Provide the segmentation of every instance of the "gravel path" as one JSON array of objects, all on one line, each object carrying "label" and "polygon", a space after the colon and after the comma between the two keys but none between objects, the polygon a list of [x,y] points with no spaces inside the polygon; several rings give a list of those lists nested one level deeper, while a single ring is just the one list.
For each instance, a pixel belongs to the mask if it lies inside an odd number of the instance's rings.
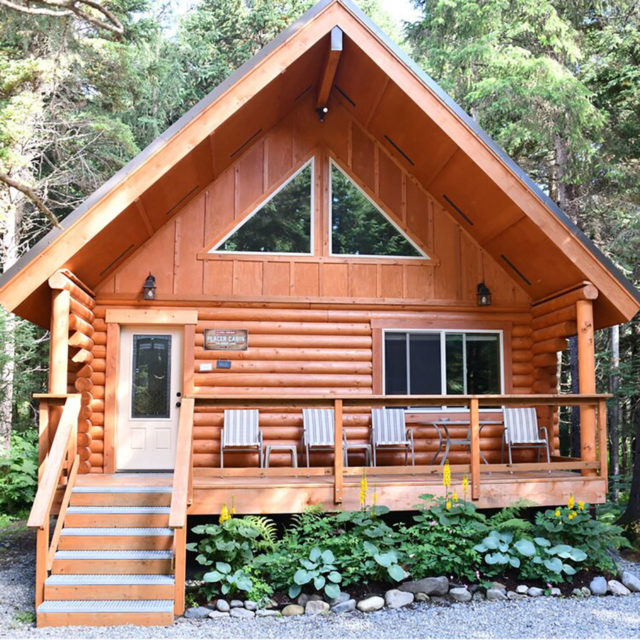
[{"label": "gravel path", "polygon": [[[143,628],[139,627],[85,628],[76,627],[35,629],[33,621],[34,536],[22,526],[0,531],[0,637],[33,638],[354,638],[640,638],[640,594],[623,597],[590,598],[584,599],[540,598],[506,602],[478,602],[445,606],[420,603],[394,611],[385,610],[370,614],[353,613],[341,616],[283,618],[213,621],[193,621],[181,619],[172,627]],[[626,568],[640,576],[640,564],[624,563]]]}]

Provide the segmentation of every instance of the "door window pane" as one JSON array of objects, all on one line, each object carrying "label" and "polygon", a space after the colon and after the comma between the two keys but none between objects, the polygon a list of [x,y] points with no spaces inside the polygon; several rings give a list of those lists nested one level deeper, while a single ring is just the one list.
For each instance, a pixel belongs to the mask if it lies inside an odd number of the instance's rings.
[{"label": "door window pane", "polygon": [[387,333],[385,337],[385,393],[393,395],[396,394],[402,395],[407,394],[407,372],[406,349],[406,333]]},{"label": "door window pane", "polygon": [[171,335],[133,335],[133,354],[132,397],[131,418],[170,418],[170,371]]},{"label": "door window pane", "polygon": [[410,347],[410,394],[428,395],[433,394],[438,395],[442,393],[441,378],[441,349],[440,334],[418,333],[409,335]]},{"label": "door window pane", "polygon": [[468,333],[466,337],[467,383],[467,394],[495,394],[500,393],[500,355],[499,336],[495,334],[476,334]]},{"label": "door window pane", "polygon": [[446,334],[446,376],[447,380],[446,391],[447,394],[464,394],[465,390],[464,379],[464,353],[463,342],[464,338],[463,334]]}]

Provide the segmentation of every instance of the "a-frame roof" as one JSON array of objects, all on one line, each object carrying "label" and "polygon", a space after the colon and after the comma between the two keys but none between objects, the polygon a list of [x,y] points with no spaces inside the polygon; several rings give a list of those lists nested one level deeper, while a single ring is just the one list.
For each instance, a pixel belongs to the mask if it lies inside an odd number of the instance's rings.
[{"label": "a-frame roof", "polygon": [[598,327],[630,319],[640,309],[640,294],[574,224],[446,93],[379,30],[350,0],[322,0],[215,89],[101,187],[63,221],[61,229],[53,229],[0,278],[0,301],[7,309],[44,326],[49,314],[46,281],[56,270],[66,266],[91,287],[103,280],[259,136],[292,109],[299,97],[318,86],[333,27],[339,26],[344,35],[344,48],[333,89],[349,104],[354,114],[495,259],[536,302],[588,279],[601,291],[594,310]]}]

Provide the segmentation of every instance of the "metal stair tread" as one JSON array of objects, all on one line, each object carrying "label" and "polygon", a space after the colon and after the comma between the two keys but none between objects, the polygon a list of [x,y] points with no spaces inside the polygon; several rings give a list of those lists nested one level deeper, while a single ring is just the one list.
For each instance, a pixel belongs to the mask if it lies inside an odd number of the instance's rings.
[{"label": "metal stair tread", "polygon": [[37,613],[155,613],[173,613],[174,603],[172,600],[98,600],[94,601],[88,600],[55,600],[53,601],[44,601],[38,608]]},{"label": "metal stair tread", "polygon": [[112,493],[116,494],[121,493],[171,493],[173,488],[170,486],[161,486],[139,485],[135,486],[105,485],[84,485],[80,486],[75,486],[72,491],[72,493]]},{"label": "metal stair tread", "polygon": [[158,574],[53,574],[46,579],[45,584],[50,585],[147,585],[157,586],[168,585],[175,585],[174,577],[170,575]]},{"label": "metal stair tread", "polygon": [[57,560],[91,559],[114,560],[122,560],[131,559],[135,560],[154,559],[171,559],[174,552],[167,550],[64,550],[62,551],[56,551],[54,558]]},{"label": "metal stair tread", "polygon": [[89,514],[127,514],[131,513],[146,514],[166,514],[170,513],[170,507],[146,506],[69,506],[66,513]]},{"label": "metal stair tread", "polygon": [[61,532],[61,536],[86,536],[125,537],[129,536],[133,537],[138,536],[173,536],[173,530],[165,527],[131,527],[127,528],[109,527],[64,527]]}]

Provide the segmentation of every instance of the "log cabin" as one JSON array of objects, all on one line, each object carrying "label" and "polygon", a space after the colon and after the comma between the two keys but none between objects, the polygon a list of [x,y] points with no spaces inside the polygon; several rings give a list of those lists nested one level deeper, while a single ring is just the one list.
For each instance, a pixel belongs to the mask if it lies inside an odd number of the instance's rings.
[{"label": "log cabin", "polygon": [[[322,0],[202,100],[47,235],[0,279],[0,300],[7,310],[51,331],[49,391],[39,396],[40,483],[28,524],[37,531],[37,624],[168,624],[184,610],[185,544],[189,515],[219,513],[223,503],[233,503],[238,513],[292,513],[316,503],[329,508],[358,508],[358,483],[365,469],[382,503],[395,510],[411,510],[421,493],[441,493],[441,466],[446,452],[456,485],[468,473],[471,499],[480,508],[503,507],[522,497],[543,506],[564,503],[570,494],[593,504],[605,501],[607,486],[606,396],[595,394],[594,330],[629,320],[640,308],[640,294],[530,178],[444,92],[348,0]],[[515,450],[510,464],[503,458],[505,406],[535,408],[538,424],[549,428],[550,459],[540,462],[532,446]],[[413,437],[415,465],[400,451],[379,449],[374,467],[370,459],[372,408],[401,407]],[[222,467],[221,436],[226,409],[257,409],[262,451],[226,451]],[[331,448],[302,455],[304,408],[333,408]],[[581,450],[579,459],[559,455],[558,409],[564,406],[580,406]],[[558,395],[558,355],[577,334],[580,394]]]}]

